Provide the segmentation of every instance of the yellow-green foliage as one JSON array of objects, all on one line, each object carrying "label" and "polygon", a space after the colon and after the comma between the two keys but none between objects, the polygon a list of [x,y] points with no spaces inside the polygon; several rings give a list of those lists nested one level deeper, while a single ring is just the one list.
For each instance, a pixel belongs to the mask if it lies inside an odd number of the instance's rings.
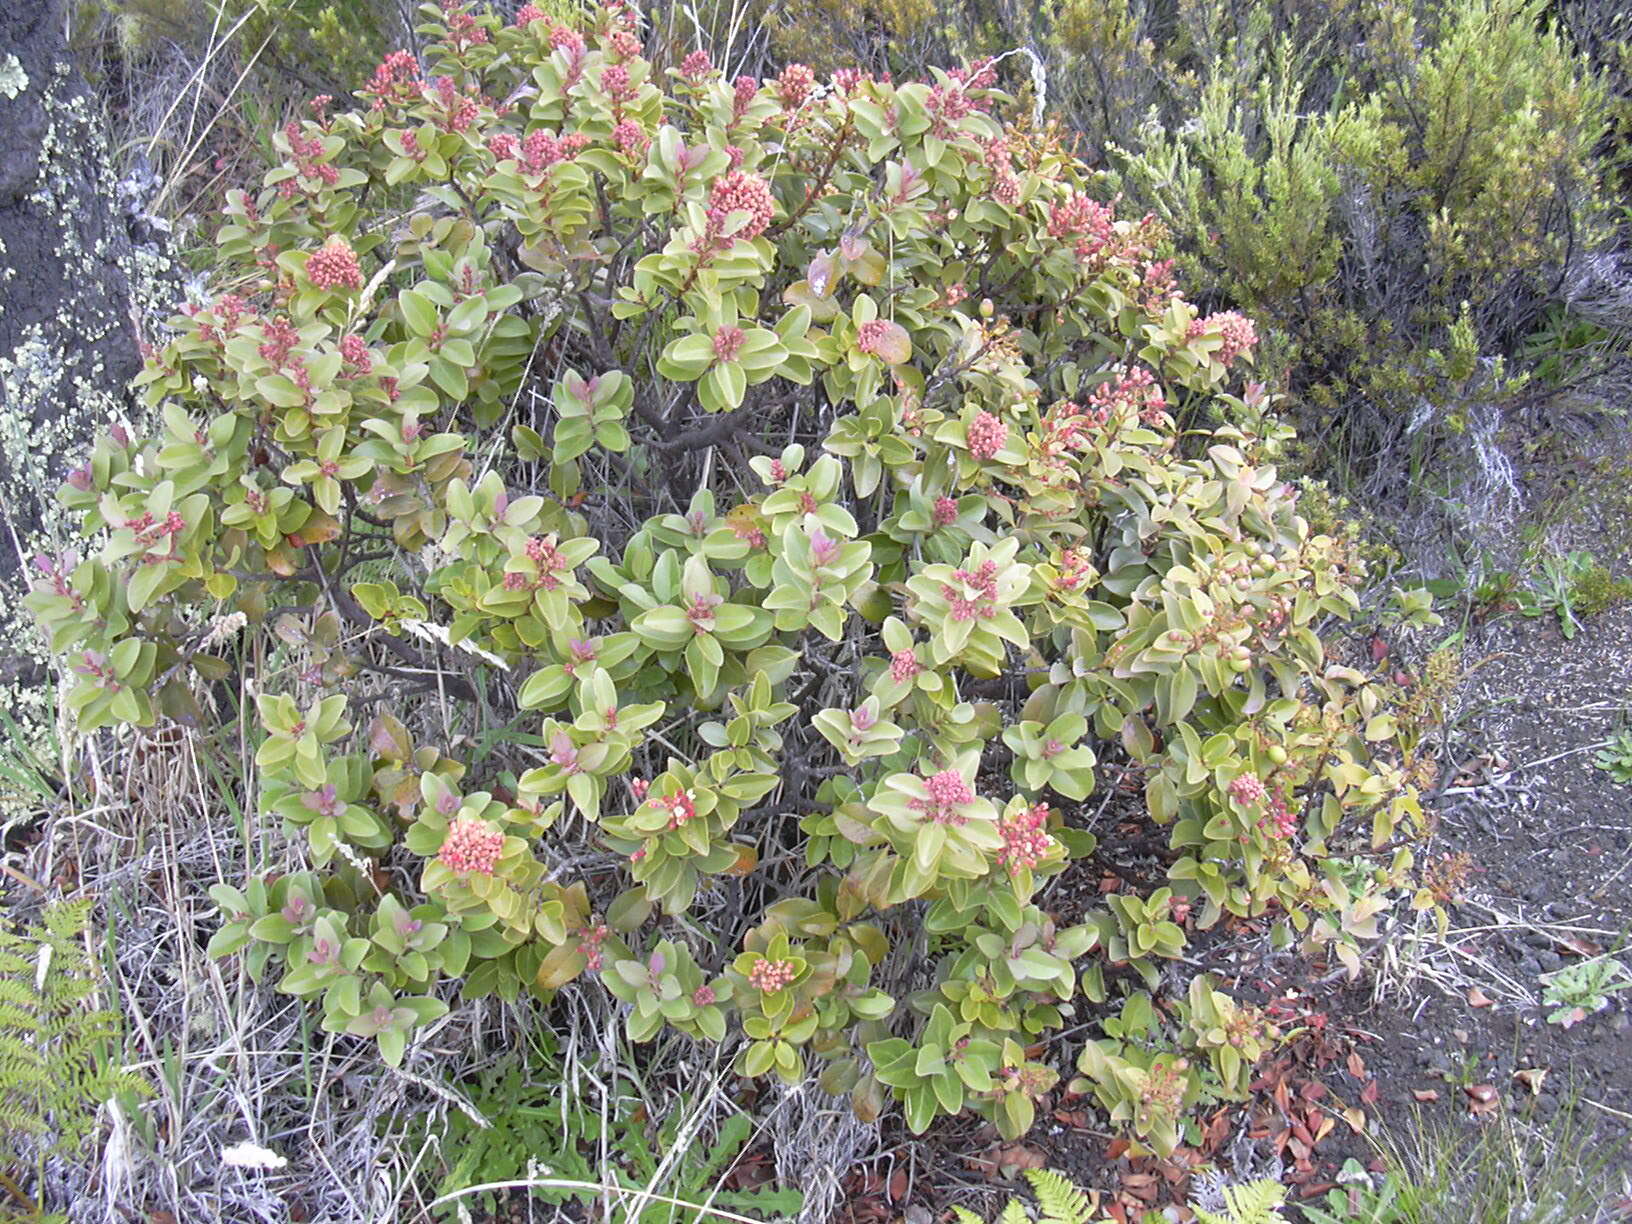
[{"label": "yellow-green foliage", "polygon": [[[1089,1224],[1097,1217],[1097,1199],[1093,1202],[1063,1175],[1053,1170],[1027,1169],[1023,1172],[1038,1202],[1037,1224]],[[1032,1218],[1019,1198],[1011,1198],[993,1224],[1030,1224]],[[965,1207],[953,1207],[954,1219],[960,1224],[983,1224],[979,1216]]]},{"label": "yellow-green foliage", "polygon": [[123,1028],[118,1013],[102,1004],[101,987],[84,944],[90,901],[57,904],[45,912],[41,924],[16,932],[0,929],[0,1167],[15,1162],[26,1148],[42,1158],[46,1151],[69,1155],[79,1150],[94,1125],[98,1107],[119,1091],[145,1092],[145,1084],[113,1062]]}]

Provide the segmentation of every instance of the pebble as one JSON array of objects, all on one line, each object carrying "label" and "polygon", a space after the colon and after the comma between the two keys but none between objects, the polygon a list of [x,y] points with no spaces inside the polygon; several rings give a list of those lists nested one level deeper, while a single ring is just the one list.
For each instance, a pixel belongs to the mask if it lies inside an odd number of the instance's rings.
[{"label": "pebble", "polygon": [[1536,961],[1544,972],[1554,971],[1562,967],[1563,961],[1561,955],[1549,948],[1538,952],[1536,956]]}]

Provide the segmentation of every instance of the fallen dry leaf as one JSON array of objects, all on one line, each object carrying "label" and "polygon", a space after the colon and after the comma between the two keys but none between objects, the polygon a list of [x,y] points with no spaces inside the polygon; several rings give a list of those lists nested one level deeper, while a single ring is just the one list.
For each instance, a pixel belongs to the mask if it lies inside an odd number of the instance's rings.
[{"label": "fallen dry leaf", "polygon": [[1532,1068],[1518,1069],[1514,1073],[1514,1078],[1524,1084],[1530,1091],[1532,1095],[1539,1095],[1543,1083],[1548,1073],[1547,1068]]},{"label": "fallen dry leaf", "polygon": [[1439,1099],[1439,1093],[1433,1089],[1418,1089],[1412,1091],[1412,1095],[1415,1100],[1423,1103],[1434,1102]]},{"label": "fallen dry leaf", "polygon": [[1485,1008],[1493,1006],[1493,1002],[1477,985],[1467,991],[1466,998],[1469,1006],[1476,1008]]},{"label": "fallen dry leaf", "polygon": [[1468,1096],[1470,1113],[1481,1114],[1494,1112],[1499,1104],[1499,1096],[1494,1086],[1489,1084],[1479,1084],[1464,1087],[1463,1091]]},{"label": "fallen dry leaf", "polygon": [[1359,1109],[1352,1106],[1344,1109],[1343,1115],[1345,1120],[1355,1134],[1360,1134],[1364,1132],[1367,1121],[1365,1113]]}]

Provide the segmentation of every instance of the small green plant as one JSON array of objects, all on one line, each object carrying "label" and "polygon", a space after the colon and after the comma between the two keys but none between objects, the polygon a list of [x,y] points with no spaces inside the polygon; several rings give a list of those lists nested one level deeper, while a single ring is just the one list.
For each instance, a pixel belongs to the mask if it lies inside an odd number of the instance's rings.
[{"label": "small green plant", "polygon": [[664,1160],[688,1136],[682,1131],[693,1115],[690,1096],[678,1097],[654,1132],[639,1103],[624,1104],[610,1114],[566,1098],[552,1045],[538,1057],[512,1058],[482,1074],[470,1099],[476,1116],[459,1109],[451,1111],[438,1145],[444,1156],[444,1171],[434,1187],[441,1219],[461,1219],[461,1208],[477,1207],[496,1216],[503,1210],[502,1193],[491,1190],[462,1194],[472,1187],[503,1182],[556,1181],[561,1185],[533,1185],[524,1193],[546,1204],[605,1204],[621,1191],[630,1203],[644,1190],[675,1202],[651,1202],[618,1218],[624,1224],[706,1224],[715,1217],[702,1204],[766,1219],[793,1217],[804,1203],[801,1191],[767,1184],[748,1191],[724,1188],[721,1181],[751,1141],[752,1121],[738,1112],[722,1120],[711,1144],[692,1140],[676,1159]]},{"label": "small green plant", "polygon": [[[1034,1217],[1019,1198],[1011,1198],[991,1224],[1048,1224],[1091,1224],[1098,1217],[1097,1194],[1092,1199],[1068,1180],[1063,1174],[1053,1170],[1025,1169],[1023,1173],[1037,1201],[1037,1213]],[[953,1206],[953,1219],[959,1224],[984,1224],[980,1217],[966,1207]]]},{"label": "small green plant", "polygon": [[[0,925],[0,1171],[30,1167],[35,1185],[42,1185],[47,1158],[76,1156],[95,1128],[99,1106],[118,1095],[148,1095],[147,1083],[118,1064],[124,1030],[119,1012],[104,1005],[101,981],[87,952],[84,938],[92,902],[83,899],[47,907],[39,924],[15,931]],[[39,1209],[10,1176],[0,1176],[0,1185],[31,1215]]]},{"label": "small green plant", "polygon": [[1544,1002],[1554,1009],[1548,1016],[1548,1022],[1568,1028],[1607,1007],[1613,994],[1632,987],[1632,976],[1621,961],[1608,953],[1570,964],[1543,977]]},{"label": "small green plant", "polygon": [[1366,1172],[1358,1160],[1347,1159],[1338,1177],[1339,1187],[1329,1190],[1323,1199],[1301,1203],[1300,1208],[1309,1224],[1404,1224],[1408,1219],[1402,1197],[1403,1179],[1398,1171],[1390,1169],[1374,1178]]},{"label": "small green plant", "polygon": [[1617,783],[1632,784],[1632,729],[1625,729],[1615,736],[1592,758],[1596,767],[1608,773]]}]

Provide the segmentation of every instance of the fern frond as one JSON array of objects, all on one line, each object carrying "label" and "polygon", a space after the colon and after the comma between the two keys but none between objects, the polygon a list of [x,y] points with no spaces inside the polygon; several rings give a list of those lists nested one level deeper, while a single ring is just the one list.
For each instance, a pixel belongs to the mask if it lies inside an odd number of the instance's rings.
[{"label": "fern frond", "polygon": [[954,1224],[985,1224],[972,1210],[961,1206],[952,1206]]},{"label": "fern frond", "polygon": [[1285,1203],[1285,1189],[1277,1182],[1266,1178],[1250,1182],[1225,1186],[1222,1191],[1227,1214],[1220,1215],[1198,1207],[1193,1208],[1199,1224],[1285,1224],[1285,1219],[1277,1209]]},{"label": "fern frond", "polygon": [[1092,1212],[1088,1197],[1062,1174],[1053,1170],[1026,1169],[1024,1173],[1044,1213],[1041,1224],[1090,1224]]},{"label": "fern frond", "polygon": [[1030,1224],[1024,1208],[1018,1199],[1011,1198],[1001,1214],[994,1224]]}]

